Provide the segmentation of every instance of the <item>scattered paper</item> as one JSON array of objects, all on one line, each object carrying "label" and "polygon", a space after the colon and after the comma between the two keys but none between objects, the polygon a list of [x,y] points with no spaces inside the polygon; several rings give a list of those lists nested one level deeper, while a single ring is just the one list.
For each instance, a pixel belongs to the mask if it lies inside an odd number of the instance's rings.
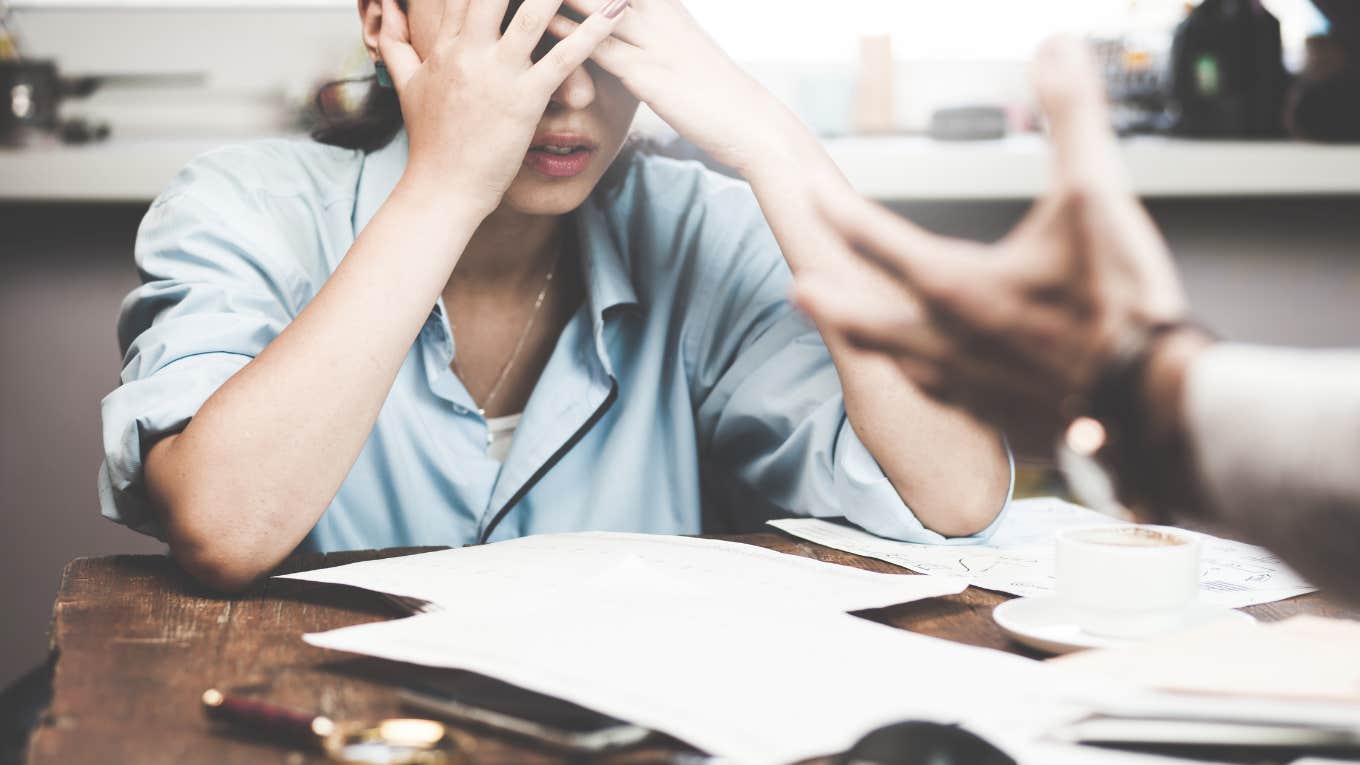
[{"label": "scattered paper", "polygon": [[[800,538],[847,552],[883,560],[923,574],[961,578],[978,587],[1023,596],[1049,596],[1055,589],[1053,536],[1061,529],[1124,522],[1054,498],[1015,500],[991,540],[979,545],[924,545],[884,539],[850,526],[817,519],[783,519],[769,524]],[[1201,600],[1225,607],[1236,608],[1277,601],[1315,591],[1277,557],[1263,548],[1202,534]]]},{"label": "scattered paper", "polygon": [[699,611],[663,603],[647,606],[639,600],[581,612],[572,605],[551,604],[525,612],[512,606],[447,609],[394,622],[365,625],[306,637],[312,645],[423,665],[475,671],[671,734],[709,753],[743,763],[787,763],[844,750],[868,730],[898,720],[981,721],[988,730],[1039,731],[1077,716],[1057,699],[1044,666],[1017,657],[926,638],[839,613],[774,618],[768,613],[714,607]]},{"label": "scattered paper", "polygon": [[847,611],[957,592],[967,585],[961,579],[872,573],[729,542],[626,534],[573,534],[531,537],[504,543],[368,562],[286,577],[351,585],[436,604],[439,610],[412,617],[305,636],[312,645],[417,664],[475,671],[671,734],[715,755],[744,763],[786,763],[845,750],[872,728],[909,718],[964,723],[1027,763],[1145,762],[1143,758],[1098,755],[1041,741],[1041,733],[1078,717],[1084,709],[1070,700],[1109,691],[1104,681],[1009,654],[933,639],[850,616]]},{"label": "scattered paper", "polygon": [[1283,710],[1297,713],[1302,701],[1350,703],[1350,724],[1360,723],[1360,622],[1301,615],[1278,623],[1239,622],[1226,620],[1189,631],[1116,648],[1088,651],[1051,660],[1054,664],[1110,676],[1127,685],[1204,696],[1210,695],[1291,702]]},{"label": "scattered paper", "polygon": [[408,601],[419,601],[446,608],[516,598],[522,607],[559,602],[577,603],[608,598],[628,600],[640,595],[666,600],[689,599],[710,602],[724,601],[752,608],[793,608],[815,612],[847,611],[880,607],[963,591],[967,582],[871,572],[780,553],[741,543],[670,536],[596,532],[532,536],[501,543],[371,561],[279,577],[356,586]]}]

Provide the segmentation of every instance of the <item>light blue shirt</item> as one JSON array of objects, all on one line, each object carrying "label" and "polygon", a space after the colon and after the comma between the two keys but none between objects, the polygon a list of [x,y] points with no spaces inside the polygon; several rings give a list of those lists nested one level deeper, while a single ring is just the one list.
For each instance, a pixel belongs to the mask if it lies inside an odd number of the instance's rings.
[{"label": "light blue shirt", "polygon": [[[504,464],[487,457],[487,425],[450,365],[455,349],[443,304],[435,305],[397,376],[370,436],[340,490],[303,545],[319,551],[478,542],[497,518],[490,540],[542,533],[594,530],[689,534],[753,530],[772,516],[843,516],[876,534],[917,542],[946,543],[916,519],[848,424],[837,374],[818,331],[786,300],[792,276],[748,186],[688,162],[627,155],[575,215],[588,297],[564,329],[532,394]],[[159,436],[180,431],[217,388],[258,354],[308,305],[393,189],[407,162],[405,134],[371,155],[300,140],[270,140],[217,150],[192,161],[153,204],[139,230],[135,253],[143,284],[124,301],[117,332],[125,355],[120,386],[102,402],[105,461],[99,479],[103,515],[150,535],[164,536],[148,504],[143,477],[143,454]],[[996,523],[980,535],[950,542],[985,540]]]}]

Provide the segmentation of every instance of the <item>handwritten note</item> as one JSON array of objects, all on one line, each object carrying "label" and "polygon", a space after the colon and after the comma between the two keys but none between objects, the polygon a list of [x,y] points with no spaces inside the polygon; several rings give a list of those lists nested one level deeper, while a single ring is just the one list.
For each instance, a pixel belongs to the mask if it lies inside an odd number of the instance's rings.
[{"label": "handwritten note", "polygon": [[[839,550],[882,560],[925,574],[961,578],[978,587],[1023,596],[1044,596],[1055,591],[1053,535],[1064,528],[1123,523],[1088,509],[1055,499],[1045,498],[1014,501],[994,536],[985,544],[969,546],[943,546],[906,543],[885,539],[846,525],[815,519],[774,520],[770,524],[795,536]],[[1313,591],[1312,587],[1269,551],[1258,547],[1202,534],[1201,599],[1232,609],[1286,599]]]}]

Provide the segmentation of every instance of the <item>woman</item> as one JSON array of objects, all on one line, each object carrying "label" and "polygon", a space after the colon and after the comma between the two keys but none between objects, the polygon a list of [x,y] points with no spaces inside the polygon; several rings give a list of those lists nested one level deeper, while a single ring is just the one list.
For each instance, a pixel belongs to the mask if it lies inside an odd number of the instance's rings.
[{"label": "woman", "polygon": [[[813,187],[843,181],[811,135],[716,48],[675,0],[571,0],[580,23],[558,14],[562,0],[420,0],[360,0],[365,45],[395,83],[404,130],[371,153],[297,141],[269,141],[212,152],[191,164],[152,207],[139,234],[136,255],[146,283],[125,303],[119,336],[127,352],[122,386],[104,402],[106,461],[100,484],[105,515],[167,540],[181,566],[213,588],[238,591],[301,545],[320,550],[487,541],[534,533],[591,529],[686,533],[753,525],[775,511],[845,516],[880,534],[932,542],[984,533],[999,515],[1010,486],[1009,458],[999,436],[919,395],[891,364],[824,340],[786,302],[791,272],[816,259],[826,231],[803,230]],[[754,190],[689,164],[619,154],[640,98],[688,138],[746,176]],[[715,517],[715,494],[738,493],[736,517]]]}]

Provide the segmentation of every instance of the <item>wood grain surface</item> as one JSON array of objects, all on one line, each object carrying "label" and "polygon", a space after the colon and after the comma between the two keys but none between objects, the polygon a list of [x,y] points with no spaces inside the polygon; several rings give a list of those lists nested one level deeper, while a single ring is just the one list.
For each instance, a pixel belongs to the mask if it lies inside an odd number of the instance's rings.
[{"label": "wood grain surface", "polygon": [[[234,690],[347,721],[402,715],[391,681],[431,671],[308,647],[300,638],[301,634],[397,617],[399,613],[377,594],[338,586],[266,579],[243,596],[224,598],[207,593],[163,556],[119,556],[75,560],[66,567],[53,613],[52,644],[58,655],[51,708],[29,743],[29,765],[79,765],[83,763],[193,764],[202,763],[321,763],[322,755],[262,742],[209,724],[199,709],[199,696],[209,687]],[[864,617],[930,636],[1036,656],[1006,639],[990,618],[990,610],[1008,596],[971,588],[958,595],[859,613]],[[833,550],[777,532],[726,538],[792,554],[879,572],[908,573],[894,565]],[[491,735],[462,732],[458,736],[470,749],[470,763],[547,763],[563,761],[560,757]],[[1301,613],[1352,618],[1360,615],[1314,594],[1245,610],[1268,622]],[[296,555],[279,572],[306,570],[419,551],[393,550],[322,555]],[[673,749],[655,747],[609,758],[610,763],[671,762]]]}]

